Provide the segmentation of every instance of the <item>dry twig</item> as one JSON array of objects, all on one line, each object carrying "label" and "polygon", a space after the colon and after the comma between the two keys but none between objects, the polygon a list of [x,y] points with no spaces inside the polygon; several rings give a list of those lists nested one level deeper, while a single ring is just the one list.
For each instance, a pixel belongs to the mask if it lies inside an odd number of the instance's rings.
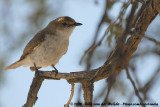
[{"label": "dry twig", "polygon": [[69,107],[69,105],[73,97],[74,93],[74,83],[71,83],[71,94],[69,99],[67,103],[66,105],[65,103],[65,107]]},{"label": "dry twig", "polygon": [[137,96],[141,103],[143,103],[143,99],[142,99],[136,86],[134,81],[133,80],[130,75],[127,67],[126,68],[126,73],[128,78],[133,86],[136,96]]}]

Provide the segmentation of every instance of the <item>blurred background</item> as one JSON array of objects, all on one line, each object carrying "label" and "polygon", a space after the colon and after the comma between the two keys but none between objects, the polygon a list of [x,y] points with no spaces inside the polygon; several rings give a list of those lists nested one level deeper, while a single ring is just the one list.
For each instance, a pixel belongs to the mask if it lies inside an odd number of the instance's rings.
[{"label": "blurred background", "polygon": [[[56,66],[59,72],[66,72],[66,73],[84,70],[87,70],[99,67],[106,61],[109,54],[115,45],[116,37],[122,33],[124,29],[126,20],[125,20],[131,8],[131,4],[129,0],[35,0],[37,1],[29,0],[1,0],[0,3],[0,107],[20,107],[26,102],[29,89],[35,73],[30,71],[29,67],[20,67],[16,69],[9,70],[4,72],[3,69],[8,65],[18,60],[22,54],[23,50],[26,45],[38,31],[45,27],[51,20],[61,16],[69,16],[83,24],[83,26],[77,27],[70,38],[70,42],[68,52],[64,55]],[[137,50],[132,57],[128,66],[129,72],[139,92],[143,102],[152,103],[160,103],[160,78],[158,78],[160,75],[160,46],[149,40],[143,38]],[[95,83],[94,88],[95,86],[93,99],[94,103],[111,102],[117,102],[122,104],[124,102],[128,103],[133,102],[139,102],[139,99],[136,95],[133,86],[128,78],[125,70],[119,73],[116,77],[116,80],[110,85],[110,79],[104,79]],[[45,80],[40,89],[38,95],[38,99],[34,107],[62,107],[69,99],[71,87],[66,80]],[[159,16],[154,20],[147,30],[146,35],[160,41],[160,29]],[[80,84],[75,84],[75,93],[71,103],[83,102],[83,92]],[[85,54],[87,49],[100,41],[102,37],[102,43],[91,52]],[[115,23],[108,33],[105,33],[109,25],[114,22]],[[52,70],[52,66],[47,68],[43,68],[42,70]],[[142,5],[139,2],[137,9]]]}]

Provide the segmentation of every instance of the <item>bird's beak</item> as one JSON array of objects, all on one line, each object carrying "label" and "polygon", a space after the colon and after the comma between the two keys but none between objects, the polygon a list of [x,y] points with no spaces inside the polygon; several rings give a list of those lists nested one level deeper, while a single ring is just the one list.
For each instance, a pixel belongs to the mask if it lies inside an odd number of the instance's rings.
[{"label": "bird's beak", "polygon": [[74,23],[74,26],[81,26],[83,24],[81,23]]}]

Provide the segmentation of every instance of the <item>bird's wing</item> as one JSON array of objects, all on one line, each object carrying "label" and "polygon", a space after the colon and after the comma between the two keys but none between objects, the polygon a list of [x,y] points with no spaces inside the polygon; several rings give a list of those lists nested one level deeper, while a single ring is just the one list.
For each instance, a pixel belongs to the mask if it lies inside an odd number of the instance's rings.
[{"label": "bird's wing", "polygon": [[20,56],[20,60],[22,60],[29,54],[37,47],[42,43],[44,42],[45,38],[45,34],[41,31],[39,32],[38,32],[26,46],[21,57]]}]

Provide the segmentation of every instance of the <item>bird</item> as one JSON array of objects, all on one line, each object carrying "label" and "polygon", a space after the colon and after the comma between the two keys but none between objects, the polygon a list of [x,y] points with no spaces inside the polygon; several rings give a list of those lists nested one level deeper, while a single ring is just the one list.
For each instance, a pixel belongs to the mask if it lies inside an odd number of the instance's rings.
[{"label": "bird", "polygon": [[[69,38],[76,26],[79,26],[83,24],[77,22],[72,18],[68,16],[62,16],[57,18],[56,19],[51,21],[46,27],[37,33],[36,34],[29,42],[24,49],[22,54],[19,60],[12,64],[6,67],[4,70],[5,71],[9,69],[14,69],[21,66],[29,66],[31,71],[35,71],[33,70],[38,69],[45,67],[51,66],[55,68],[56,69],[54,66],[58,63],[61,57],[67,52],[69,43]],[[35,67],[36,64],[36,69]]]}]

